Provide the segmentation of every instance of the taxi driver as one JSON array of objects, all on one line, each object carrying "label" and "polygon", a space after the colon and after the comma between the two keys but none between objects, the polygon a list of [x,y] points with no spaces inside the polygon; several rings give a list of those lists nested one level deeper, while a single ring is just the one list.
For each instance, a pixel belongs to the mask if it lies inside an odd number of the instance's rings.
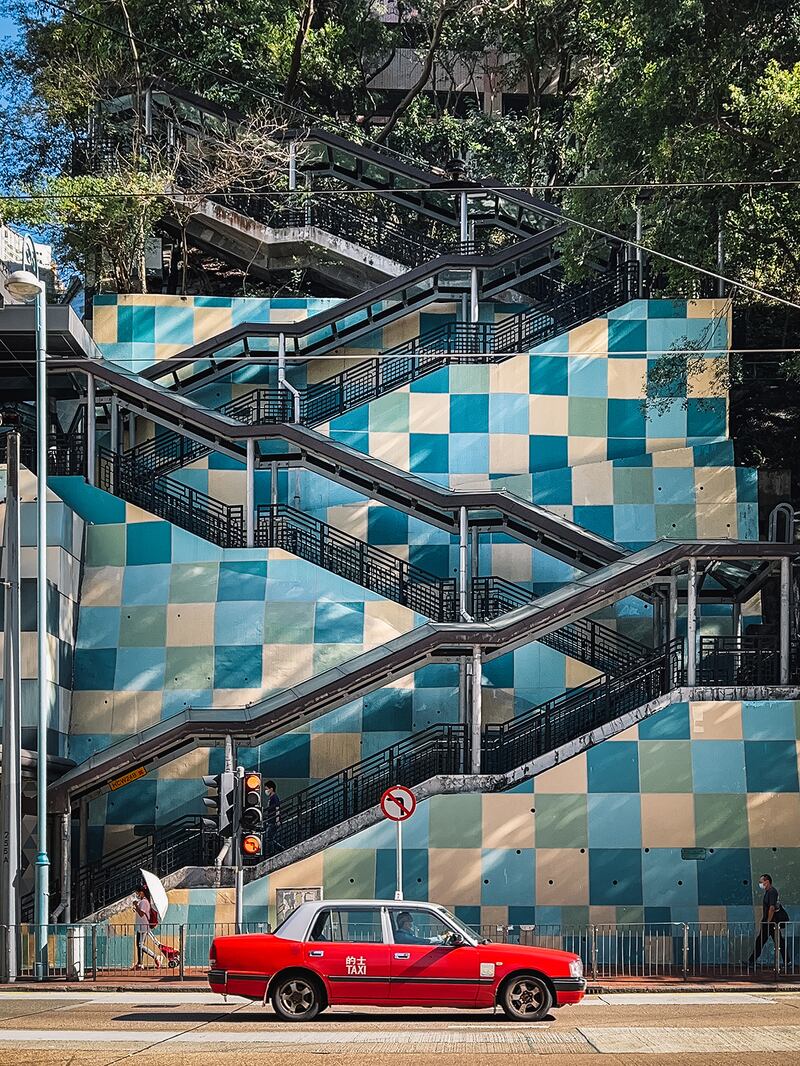
[{"label": "taxi driver", "polygon": [[422,937],[417,935],[414,929],[412,914],[407,911],[403,911],[398,914],[395,923],[395,930],[394,937],[395,943],[402,944],[418,944],[423,945],[427,944],[440,943],[447,938],[444,936],[436,936],[428,938]]}]

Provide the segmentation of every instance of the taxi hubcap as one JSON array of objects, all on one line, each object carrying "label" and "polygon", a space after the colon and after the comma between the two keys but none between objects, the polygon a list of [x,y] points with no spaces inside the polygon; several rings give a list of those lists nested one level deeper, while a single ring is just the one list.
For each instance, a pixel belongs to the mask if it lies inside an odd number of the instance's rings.
[{"label": "taxi hubcap", "polygon": [[542,999],[541,990],[536,982],[529,980],[519,980],[512,985],[509,996],[510,1003],[514,1010],[521,1014],[534,1013],[541,1007]]},{"label": "taxi hubcap", "polygon": [[306,1013],[314,1005],[314,992],[310,985],[301,980],[293,980],[288,982],[282,987],[280,995],[281,1002],[288,1013],[297,1015]]}]

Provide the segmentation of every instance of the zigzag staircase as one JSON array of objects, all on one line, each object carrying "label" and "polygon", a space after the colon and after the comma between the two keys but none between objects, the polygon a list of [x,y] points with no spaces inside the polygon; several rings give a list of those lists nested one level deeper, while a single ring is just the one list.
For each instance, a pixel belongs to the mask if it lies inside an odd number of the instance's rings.
[{"label": "zigzag staircase", "polygon": [[[684,671],[681,641],[654,651],[619,676],[604,675],[535,707],[505,723],[483,726],[481,744],[481,776],[474,777],[474,789],[504,790],[539,772],[534,761],[652,702],[681,685]],[[375,809],[386,788],[399,783],[412,788],[442,777],[463,777],[470,774],[469,730],[464,724],[437,724],[404,739],[281,801],[280,852],[251,873],[256,874],[284,866],[333,842],[330,834],[358,816]],[[72,896],[77,918],[110,904],[135,888],[142,864],[163,876],[186,866],[209,865],[216,847],[214,837],[203,831],[200,819],[184,818],[78,869],[74,872]],[[318,838],[315,846],[299,849]]]}]

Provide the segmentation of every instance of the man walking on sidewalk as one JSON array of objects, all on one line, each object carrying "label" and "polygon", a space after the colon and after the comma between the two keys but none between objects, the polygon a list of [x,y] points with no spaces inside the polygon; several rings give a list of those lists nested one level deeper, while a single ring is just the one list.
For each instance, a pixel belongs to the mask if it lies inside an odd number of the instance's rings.
[{"label": "man walking on sidewalk", "polygon": [[748,966],[754,965],[761,953],[767,941],[772,938],[775,944],[776,953],[783,959],[783,927],[788,920],[788,915],[780,902],[778,889],[774,885],[770,874],[762,874],[758,885],[764,892],[762,904],[762,918],[760,930],[755,943],[753,952],[748,960]]}]

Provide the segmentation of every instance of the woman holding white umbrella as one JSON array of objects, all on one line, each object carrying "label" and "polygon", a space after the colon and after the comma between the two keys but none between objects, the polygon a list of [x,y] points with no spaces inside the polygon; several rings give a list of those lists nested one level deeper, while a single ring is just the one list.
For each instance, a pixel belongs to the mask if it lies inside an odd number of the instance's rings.
[{"label": "woman holding white umbrella", "polygon": [[159,878],[149,871],[141,869],[143,884],[137,891],[134,903],[137,958],[135,969],[142,970],[143,956],[147,955],[154,959],[156,969],[161,967],[160,955],[152,951],[146,944],[150,938],[159,950],[160,946],[152,931],[160,921],[164,920],[168,906],[168,896]]}]

